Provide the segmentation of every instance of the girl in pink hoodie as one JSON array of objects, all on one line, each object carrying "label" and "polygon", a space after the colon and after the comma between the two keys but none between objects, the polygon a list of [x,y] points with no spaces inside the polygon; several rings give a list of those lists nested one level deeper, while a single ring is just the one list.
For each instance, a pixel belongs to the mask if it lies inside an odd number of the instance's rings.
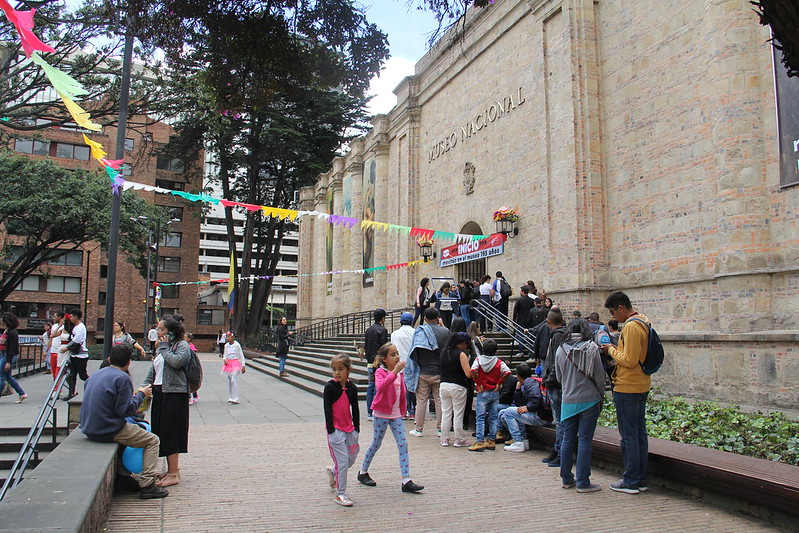
[{"label": "girl in pink hoodie", "polygon": [[373,417],[373,440],[365,454],[361,469],[358,474],[358,481],[367,486],[376,486],[376,482],[368,474],[369,467],[384,438],[387,428],[391,428],[398,448],[402,482],[401,488],[403,492],[419,492],[425,487],[415,484],[410,478],[410,469],[407,442],[403,418],[406,414],[406,393],[404,379],[398,377],[404,368],[406,363],[401,362],[396,345],[387,342],[377,350],[377,360],[380,365],[375,372],[376,394],[372,403]]}]

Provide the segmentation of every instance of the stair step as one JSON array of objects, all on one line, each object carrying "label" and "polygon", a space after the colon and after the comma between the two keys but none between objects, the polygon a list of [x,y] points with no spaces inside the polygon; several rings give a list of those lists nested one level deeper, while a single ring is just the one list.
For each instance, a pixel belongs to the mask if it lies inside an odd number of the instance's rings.
[{"label": "stair step", "polygon": [[[248,365],[253,369],[276,378],[322,398],[324,385],[329,379],[322,379],[293,371],[289,373],[289,377],[280,377],[277,364],[259,358],[251,361]],[[365,401],[365,385],[359,386],[359,400]]]},{"label": "stair step", "polygon": [[[299,361],[290,357],[287,363],[288,369],[295,372],[300,371],[316,376],[320,376],[324,378],[323,384],[330,380],[329,360],[303,361]],[[361,371],[357,371],[354,367],[350,375],[350,379],[355,383],[359,385],[366,382],[368,375],[365,368]],[[252,360],[260,361],[277,368],[280,360],[274,355],[263,355]]]}]

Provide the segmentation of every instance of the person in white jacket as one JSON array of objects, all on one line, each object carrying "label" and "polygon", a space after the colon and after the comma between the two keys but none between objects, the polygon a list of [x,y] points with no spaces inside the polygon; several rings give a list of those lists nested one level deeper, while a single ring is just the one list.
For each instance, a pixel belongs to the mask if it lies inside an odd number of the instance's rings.
[{"label": "person in white jacket", "polygon": [[229,330],[226,335],[227,342],[224,349],[224,364],[222,369],[222,373],[227,375],[228,381],[229,395],[228,402],[234,404],[239,404],[239,399],[237,379],[238,373],[246,373],[246,364],[244,355],[241,346],[235,339],[235,334]]},{"label": "person in white jacket", "polygon": [[[409,355],[415,329],[410,325],[414,322],[414,316],[409,312],[403,312],[400,318],[401,327],[391,333],[391,343],[397,347],[398,352],[401,362],[406,363]],[[406,391],[406,410],[408,414],[406,418],[415,416],[416,397],[414,392]]]}]

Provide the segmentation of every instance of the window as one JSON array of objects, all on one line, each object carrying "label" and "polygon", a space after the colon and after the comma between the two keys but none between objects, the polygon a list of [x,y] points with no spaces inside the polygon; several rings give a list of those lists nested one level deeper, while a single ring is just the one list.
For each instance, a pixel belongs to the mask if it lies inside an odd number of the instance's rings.
[{"label": "window", "polygon": [[20,286],[20,290],[29,291],[39,291],[40,285],[40,276],[27,276],[22,282]]},{"label": "window", "polygon": [[82,264],[83,253],[79,250],[74,250],[69,252],[55,259],[51,259],[47,262],[51,265],[74,266],[81,266]]},{"label": "window", "polygon": [[174,220],[181,221],[183,220],[183,208],[181,207],[170,207],[169,206],[168,211],[170,218]]},{"label": "window", "polygon": [[81,293],[81,278],[57,276],[53,276],[47,279],[47,286],[46,288],[47,292],[60,293]]},{"label": "window", "polygon": [[158,272],[168,272],[175,273],[180,272],[180,257],[159,257]]},{"label": "window", "polygon": [[28,139],[17,139],[15,142],[15,151],[23,153],[45,156],[49,155],[50,146],[50,142],[36,141]]},{"label": "window", "polygon": [[55,156],[58,157],[72,159],[84,160],[88,161],[90,157],[90,147],[83,145],[79,145],[59,142],[55,144]]},{"label": "window", "polygon": [[185,187],[185,182],[179,182],[170,180],[156,179],[155,182],[156,187],[174,190],[178,190],[182,191]]},{"label": "window", "polygon": [[231,253],[227,250],[222,250],[206,249],[205,252],[205,256],[210,257],[225,257],[229,258]]},{"label": "window", "polygon": [[103,317],[97,319],[97,327],[96,331],[100,332],[105,330],[105,318]]},{"label": "window", "polygon": [[122,170],[122,174],[125,176],[131,176],[132,174],[132,165],[128,163],[123,163]]},{"label": "window", "polygon": [[102,278],[107,278],[108,270],[108,269],[107,265],[100,265],[99,273],[99,277]]},{"label": "window", "polygon": [[[225,218],[208,217],[204,220],[204,224],[211,225],[215,225],[226,226],[226,222]],[[243,227],[245,220],[240,220],[234,219],[234,227]]]},{"label": "window", "polygon": [[164,155],[160,155],[157,157],[156,168],[159,170],[165,170],[177,172],[183,172],[184,168],[183,163],[181,160]]},{"label": "window", "polygon": [[161,298],[179,298],[179,286],[175,285],[167,285],[165,286],[161,286]]},{"label": "window", "polygon": [[101,290],[98,294],[98,305],[105,305],[106,303],[106,292]]},{"label": "window", "polygon": [[208,325],[221,326],[225,325],[226,310],[198,309],[197,320],[198,325]]},{"label": "window", "polygon": [[160,316],[162,317],[166,315],[173,315],[177,313],[178,312],[178,308],[168,308],[162,307],[160,312]]},{"label": "window", "polygon": [[124,144],[124,149],[127,151],[132,151],[134,148],[135,143],[133,138],[126,138]]},{"label": "window", "polygon": [[176,233],[171,233],[165,236],[161,239],[160,246],[169,247],[180,248],[182,239],[182,233],[178,232]]}]

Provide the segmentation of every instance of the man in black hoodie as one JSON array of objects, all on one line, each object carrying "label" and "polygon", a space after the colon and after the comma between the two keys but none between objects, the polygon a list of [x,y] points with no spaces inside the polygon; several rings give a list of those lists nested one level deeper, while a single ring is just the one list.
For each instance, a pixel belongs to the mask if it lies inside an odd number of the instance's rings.
[{"label": "man in black hoodie", "polygon": [[559,308],[553,306],[547,316],[546,323],[549,342],[546,357],[544,361],[543,375],[542,380],[545,387],[547,388],[554,421],[556,425],[556,436],[553,449],[549,455],[541,460],[552,467],[560,467],[559,451],[562,438],[562,426],[560,420],[562,393],[561,383],[556,379],[555,366],[555,356],[558,348],[561,344],[566,329],[562,314]]},{"label": "man in black hoodie", "polygon": [[381,346],[389,341],[389,335],[386,328],[383,325],[385,321],[386,312],[383,308],[379,308],[374,311],[374,324],[369,327],[365,333],[364,344],[365,357],[367,362],[368,376],[367,394],[366,399],[367,403],[368,419],[372,420],[372,411],[371,407],[376,391],[376,387],[374,379],[375,367],[374,360],[378,350]]},{"label": "man in black hoodie", "polygon": [[[515,302],[513,310],[513,321],[515,322],[527,332],[531,325],[531,311],[534,301],[528,296],[529,290],[527,286],[521,286],[521,295]],[[522,339],[516,339],[520,354],[526,354],[532,347],[523,345]]]}]

